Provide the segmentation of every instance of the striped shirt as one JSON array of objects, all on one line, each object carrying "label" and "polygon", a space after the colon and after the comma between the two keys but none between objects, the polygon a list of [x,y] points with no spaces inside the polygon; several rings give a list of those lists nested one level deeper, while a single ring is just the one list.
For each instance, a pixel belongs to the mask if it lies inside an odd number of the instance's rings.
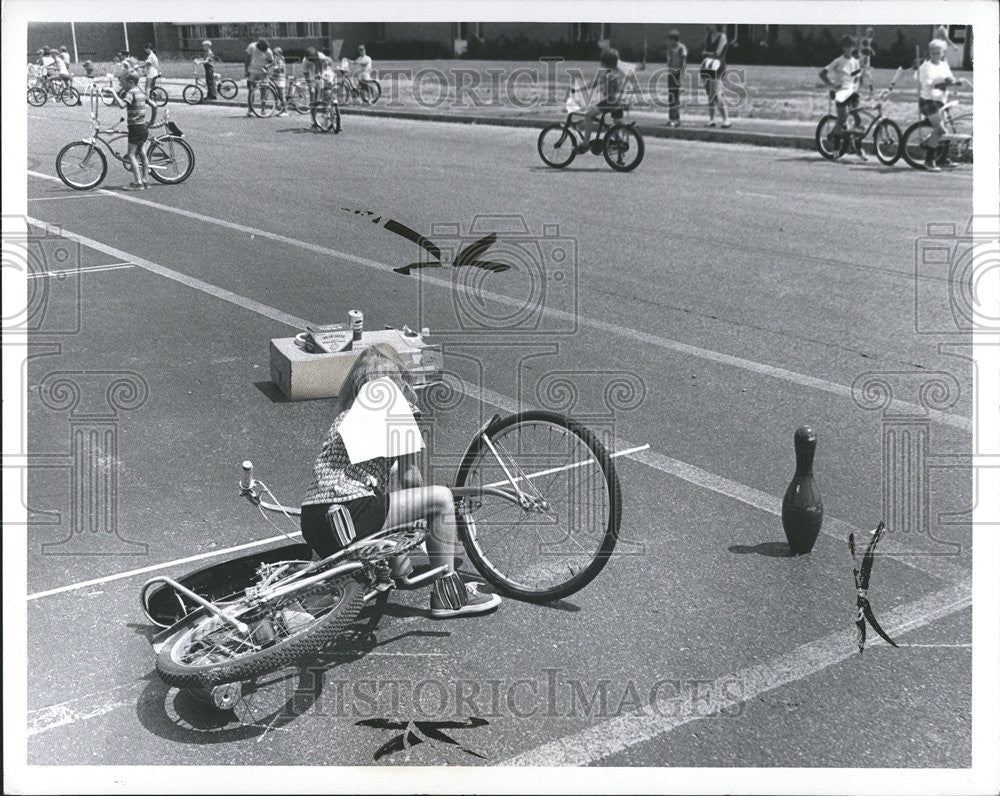
[{"label": "striped shirt", "polygon": [[384,456],[352,465],[339,429],[348,412],[341,412],[328,431],[323,443],[322,449],[314,464],[312,481],[302,504],[338,503],[362,497],[385,494],[388,490],[392,460]]}]

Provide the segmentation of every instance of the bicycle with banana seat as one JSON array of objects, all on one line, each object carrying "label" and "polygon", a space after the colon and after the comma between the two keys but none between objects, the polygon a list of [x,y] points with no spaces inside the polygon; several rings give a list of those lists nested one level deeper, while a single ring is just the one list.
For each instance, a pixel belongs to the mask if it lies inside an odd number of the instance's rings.
[{"label": "bicycle with banana seat", "polygon": [[[443,566],[415,570],[408,554],[420,546],[428,533],[422,521],[356,539],[349,511],[336,505],[327,514],[331,529],[346,547],[318,562],[302,555],[305,544],[263,553],[216,565],[178,580],[158,575],[143,585],[139,599],[146,617],[164,630],[153,639],[157,672],[168,685],[200,691],[219,709],[230,708],[238,697],[241,682],[272,672],[316,652],[348,628],[367,605],[373,606],[373,628],[393,589],[427,586],[447,569]],[[496,415],[478,430],[462,458],[453,489],[459,538],[472,564],[486,581],[506,596],[531,602],[556,601],[585,587],[605,567],[617,542],[621,512],[621,492],[613,461],[593,432],[567,417],[547,411],[530,411],[505,417]],[[264,483],[255,478],[251,462],[242,463],[239,491],[266,516],[271,511],[293,518],[300,510],[283,506]]]},{"label": "bicycle with banana seat", "polygon": [[[962,107],[959,99],[955,98],[945,103],[940,112],[946,133],[940,138],[937,149],[939,157],[946,154],[953,163],[973,163],[973,111],[971,107],[966,108]],[[904,159],[912,168],[924,170],[927,151],[926,142],[933,131],[932,123],[924,117],[909,126],[903,134],[901,146],[901,152]],[[973,83],[965,78],[962,82],[973,91]]]},{"label": "bicycle with banana seat", "polygon": [[[92,133],[89,137],[69,143],[61,149],[56,158],[56,171],[63,183],[74,190],[86,190],[98,187],[107,176],[108,160],[104,150],[130,172],[131,168],[127,155],[127,130],[117,126],[126,120],[121,117],[113,127],[101,129],[98,113],[99,88],[90,91]],[[194,152],[175,123],[169,120],[169,112],[164,108],[161,122],[156,122],[157,110],[155,106],[149,122],[149,130],[166,127],[167,133],[150,137],[147,149],[149,175],[162,184],[178,184],[188,178],[193,170],[195,162]]]},{"label": "bicycle with banana seat", "polygon": [[865,138],[871,133],[874,152],[878,160],[885,165],[895,165],[902,153],[902,135],[898,124],[884,114],[884,108],[902,71],[899,67],[888,87],[880,92],[872,105],[859,105],[849,111],[843,129],[835,133],[837,116],[831,112],[833,103],[837,97],[836,92],[830,92],[828,113],[820,119],[815,132],[816,147],[822,156],[830,160],[837,160],[850,151],[860,152]]},{"label": "bicycle with banana seat", "polygon": [[29,65],[29,79],[27,91],[27,102],[36,107],[41,107],[51,98],[68,106],[75,106],[81,104],[81,98],[79,92],[69,84],[69,79],[62,75],[48,75],[42,66]]},{"label": "bicycle with banana seat", "polygon": [[[627,102],[617,106],[602,110],[597,129],[589,143],[591,153],[598,156],[603,155],[605,160],[612,169],[622,172],[632,171],[640,164],[644,155],[644,139],[636,128],[634,121],[624,121],[630,106]],[[573,162],[577,153],[576,148],[583,139],[581,127],[585,116],[581,110],[569,110],[564,122],[549,125],[543,128],[538,136],[537,147],[541,159],[550,167],[560,169],[565,168]],[[612,120],[610,124],[605,121],[610,114]]]}]

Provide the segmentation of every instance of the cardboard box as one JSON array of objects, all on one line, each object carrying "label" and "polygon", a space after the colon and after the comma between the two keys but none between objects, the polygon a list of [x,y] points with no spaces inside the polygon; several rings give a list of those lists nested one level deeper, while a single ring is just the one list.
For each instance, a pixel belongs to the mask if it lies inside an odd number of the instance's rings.
[{"label": "cardboard box", "polygon": [[363,349],[377,343],[386,343],[393,347],[411,370],[417,388],[440,382],[443,363],[440,346],[427,344],[420,335],[404,335],[399,329],[362,332],[362,341],[350,351],[331,353],[308,353],[296,345],[294,337],[271,339],[269,349],[271,381],[292,401],[336,397],[345,378]]}]

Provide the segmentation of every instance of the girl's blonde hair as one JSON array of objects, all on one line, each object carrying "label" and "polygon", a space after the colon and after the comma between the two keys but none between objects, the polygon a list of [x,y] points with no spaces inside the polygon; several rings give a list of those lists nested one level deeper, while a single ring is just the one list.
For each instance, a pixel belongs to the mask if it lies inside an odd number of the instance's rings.
[{"label": "girl's blonde hair", "polygon": [[406,396],[415,397],[411,385],[412,377],[407,366],[392,347],[384,343],[378,343],[362,351],[349,372],[340,388],[338,412],[342,413],[350,409],[364,385],[382,378],[390,377]]},{"label": "girl's blonde hair", "polygon": [[947,51],[948,47],[948,43],[944,40],[939,38],[935,38],[929,42],[928,49],[939,49],[943,51]]}]

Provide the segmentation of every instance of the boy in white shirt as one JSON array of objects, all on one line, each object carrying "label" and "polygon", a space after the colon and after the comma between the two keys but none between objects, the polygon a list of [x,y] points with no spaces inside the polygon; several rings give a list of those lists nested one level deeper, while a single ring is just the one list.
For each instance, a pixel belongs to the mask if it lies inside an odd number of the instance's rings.
[{"label": "boy in white shirt", "polygon": [[371,81],[372,77],[371,71],[373,63],[371,57],[367,55],[365,45],[358,46],[358,56],[354,61],[354,67],[358,74],[360,81]]},{"label": "boy in white shirt", "polygon": [[144,48],[146,55],[144,63],[146,78],[146,92],[148,96],[156,86],[160,75],[159,64],[158,58],[154,51],[152,43],[146,43]]},{"label": "boy in white shirt", "polygon": [[[849,111],[853,111],[859,104],[859,97],[857,91],[857,80],[861,71],[860,61],[853,56],[855,44],[852,36],[844,36],[841,41],[842,55],[821,70],[819,76],[823,83],[831,87],[830,95],[835,101],[837,119],[832,136],[836,136],[843,130]],[[855,152],[863,161],[868,159],[862,148],[857,146]]]},{"label": "boy in white shirt", "polygon": [[950,86],[961,84],[964,80],[955,78],[945,58],[948,43],[940,39],[935,39],[929,43],[929,59],[920,65],[915,74],[918,83],[919,107],[920,112],[932,125],[932,132],[924,144],[926,151],[925,168],[930,171],[940,171],[940,165],[951,165],[945,155],[938,159],[936,151],[941,138],[946,133],[941,113],[941,109],[947,101],[947,91]]}]

